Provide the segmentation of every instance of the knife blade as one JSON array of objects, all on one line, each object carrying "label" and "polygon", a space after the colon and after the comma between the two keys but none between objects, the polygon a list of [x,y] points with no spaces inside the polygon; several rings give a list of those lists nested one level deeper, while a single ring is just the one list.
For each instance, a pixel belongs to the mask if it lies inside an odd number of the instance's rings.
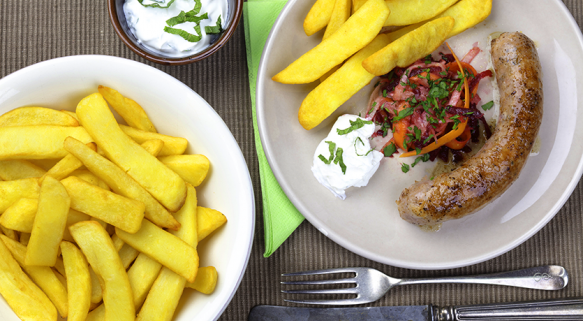
[{"label": "knife blade", "polygon": [[518,321],[551,320],[555,321],[566,320],[583,320],[583,298],[572,298],[570,299],[546,300],[538,301],[501,303],[478,305],[439,307],[431,305],[371,307],[323,308],[274,306],[262,305],[254,307],[249,314],[248,321],[331,321],[335,320],[366,321],[370,320],[391,321],[444,321],[485,320],[493,321],[508,320]]}]

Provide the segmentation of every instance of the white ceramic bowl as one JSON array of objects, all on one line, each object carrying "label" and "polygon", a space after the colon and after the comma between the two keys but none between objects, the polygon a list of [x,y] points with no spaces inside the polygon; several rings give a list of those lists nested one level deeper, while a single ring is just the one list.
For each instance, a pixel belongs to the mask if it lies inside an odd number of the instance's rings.
[{"label": "white ceramic bowl", "polygon": [[[40,106],[74,111],[81,98],[97,91],[97,85],[108,86],[137,101],[145,110],[160,133],[187,138],[189,142],[186,154],[205,154],[211,162],[211,169],[206,181],[197,188],[198,205],[220,210],[227,217],[228,222],[199,245],[200,266],[212,265],[218,269],[219,278],[215,292],[208,296],[189,289],[185,290],[175,316],[175,320],[216,320],[228,305],[237,289],[244,274],[251,250],[254,229],[255,213],[252,185],[247,167],[240,149],[228,128],[211,106],[187,86],[162,71],[134,61],[110,56],[73,56],[50,60],[27,67],[0,79],[0,114],[21,106]],[[15,321],[19,320],[0,295],[0,321]]]}]

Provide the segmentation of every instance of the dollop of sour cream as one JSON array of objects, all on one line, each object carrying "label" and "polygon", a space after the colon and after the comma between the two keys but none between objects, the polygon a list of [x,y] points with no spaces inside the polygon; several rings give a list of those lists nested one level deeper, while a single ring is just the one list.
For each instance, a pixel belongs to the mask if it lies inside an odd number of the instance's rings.
[{"label": "dollop of sour cream", "polygon": [[380,152],[372,149],[369,140],[375,129],[375,124],[355,115],[344,115],[339,117],[328,136],[320,143],[316,149],[313,162],[312,171],[317,180],[343,201],[346,197],[345,189],[353,186],[358,187],[366,186],[373,175],[377,170],[381,160],[385,156]]},{"label": "dollop of sour cream", "polygon": [[[190,55],[203,50],[211,44],[211,42],[218,38],[216,34],[206,34],[205,29],[206,26],[216,26],[219,15],[221,19],[222,28],[226,27],[228,8],[227,0],[201,0],[202,7],[197,17],[208,12],[208,19],[204,19],[199,22],[202,38],[199,42],[190,42],[178,35],[165,32],[164,28],[168,26],[166,21],[171,18],[178,16],[181,11],[188,12],[192,10],[195,6],[195,0],[176,0],[167,8],[148,7],[143,5],[157,4],[164,6],[168,1],[160,2],[162,1],[144,0],[142,5],[138,0],[126,0],[123,7],[128,26],[138,41],[151,50],[169,57],[182,57]],[[198,35],[194,28],[197,23],[193,22],[186,22],[172,26],[172,28],[181,29],[193,35]]]}]

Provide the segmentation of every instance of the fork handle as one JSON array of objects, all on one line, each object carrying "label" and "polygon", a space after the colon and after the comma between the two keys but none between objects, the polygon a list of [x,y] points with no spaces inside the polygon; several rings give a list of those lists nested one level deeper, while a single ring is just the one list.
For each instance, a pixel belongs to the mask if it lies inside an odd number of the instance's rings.
[{"label": "fork handle", "polygon": [[455,277],[426,278],[410,279],[402,279],[397,282],[398,285],[448,283],[504,285],[525,288],[547,290],[556,290],[564,288],[568,282],[568,273],[563,267],[554,265],[546,265],[507,272],[479,275]]},{"label": "fork handle", "polygon": [[487,320],[491,321],[506,320],[520,321],[551,320],[557,321],[566,320],[581,320],[583,316],[583,298],[575,298],[577,299],[554,300],[550,300],[530,302],[506,303],[482,305],[460,306],[447,307],[441,308],[433,306],[433,321],[450,321]]}]

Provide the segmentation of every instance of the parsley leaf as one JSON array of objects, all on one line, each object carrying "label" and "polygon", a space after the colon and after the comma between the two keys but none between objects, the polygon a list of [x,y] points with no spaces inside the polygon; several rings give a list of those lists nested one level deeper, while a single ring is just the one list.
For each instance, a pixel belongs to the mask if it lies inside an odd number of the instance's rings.
[{"label": "parsley leaf", "polygon": [[385,157],[389,157],[393,155],[396,151],[397,149],[395,145],[396,144],[390,143],[383,149],[383,152]]},{"label": "parsley leaf", "polygon": [[410,168],[408,164],[403,163],[401,167],[401,169],[403,173],[407,173],[408,172]]},{"label": "parsley leaf", "polygon": [[421,156],[420,156],[415,159],[414,163],[411,164],[411,167],[415,167],[420,161],[426,162],[430,159],[430,155],[429,154],[425,154]]},{"label": "parsley leaf", "polygon": [[482,105],[482,109],[486,111],[492,108],[494,104],[494,102],[492,101],[489,102]]},{"label": "parsley leaf", "polygon": [[406,108],[400,111],[399,111],[397,116],[392,119],[393,123],[398,121],[404,118],[413,114],[415,108],[413,107],[408,107],[410,108]]}]

